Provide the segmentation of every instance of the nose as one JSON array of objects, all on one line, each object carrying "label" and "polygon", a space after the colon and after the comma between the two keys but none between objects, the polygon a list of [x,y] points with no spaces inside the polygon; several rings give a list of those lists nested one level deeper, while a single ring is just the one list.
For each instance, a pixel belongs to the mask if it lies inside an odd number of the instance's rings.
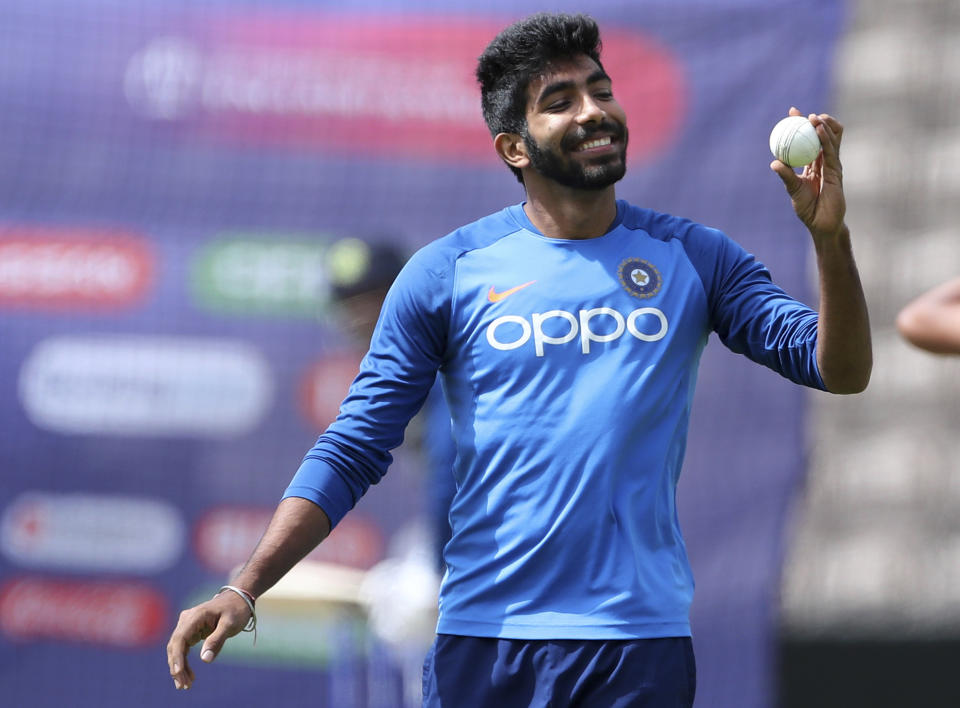
[{"label": "nose", "polygon": [[606,116],[606,112],[600,104],[589,94],[585,94],[581,99],[580,111],[577,116],[577,121],[582,124],[594,122],[602,122]]}]

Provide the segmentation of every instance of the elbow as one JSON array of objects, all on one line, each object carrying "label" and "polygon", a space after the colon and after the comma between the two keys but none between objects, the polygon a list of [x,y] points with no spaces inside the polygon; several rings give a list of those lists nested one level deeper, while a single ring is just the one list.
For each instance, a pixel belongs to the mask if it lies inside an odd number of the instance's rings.
[{"label": "elbow", "polygon": [[849,364],[842,368],[828,368],[820,372],[826,390],[831,394],[846,395],[859,394],[866,390],[870,382],[872,371],[872,353],[868,351],[865,358],[859,362]]},{"label": "elbow", "polygon": [[865,374],[861,374],[856,377],[852,377],[841,382],[835,383],[828,386],[828,391],[833,394],[842,395],[849,395],[862,393],[867,389],[870,379],[870,371],[868,370]]}]

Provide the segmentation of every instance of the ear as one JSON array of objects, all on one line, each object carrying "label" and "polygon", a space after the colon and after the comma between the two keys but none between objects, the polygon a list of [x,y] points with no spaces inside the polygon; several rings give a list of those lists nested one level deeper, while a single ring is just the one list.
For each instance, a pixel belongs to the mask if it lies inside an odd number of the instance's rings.
[{"label": "ear", "polygon": [[513,133],[498,133],[494,139],[494,146],[498,154],[505,163],[510,166],[522,170],[530,165],[530,161],[524,141],[519,134]]}]

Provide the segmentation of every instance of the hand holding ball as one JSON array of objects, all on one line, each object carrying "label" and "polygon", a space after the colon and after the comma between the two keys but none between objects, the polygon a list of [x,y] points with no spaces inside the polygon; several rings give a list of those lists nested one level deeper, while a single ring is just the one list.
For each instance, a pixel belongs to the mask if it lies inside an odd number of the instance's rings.
[{"label": "hand holding ball", "polygon": [[777,159],[792,167],[800,167],[812,163],[820,153],[821,147],[820,140],[815,128],[806,117],[793,115],[782,119],[774,126],[769,139],[770,150]]}]

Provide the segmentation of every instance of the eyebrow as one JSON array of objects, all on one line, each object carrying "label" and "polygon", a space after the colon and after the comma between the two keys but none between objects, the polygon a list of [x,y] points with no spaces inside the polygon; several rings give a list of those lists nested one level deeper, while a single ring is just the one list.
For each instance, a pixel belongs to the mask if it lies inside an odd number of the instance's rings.
[{"label": "eyebrow", "polygon": [[[546,98],[554,93],[570,89],[576,86],[576,82],[572,80],[567,79],[554,82],[544,87],[541,91],[536,102],[539,103],[543,102]],[[603,69],[598,69],[586,78],[587,85],[606,80],[608,81],[611,79]]]}]

